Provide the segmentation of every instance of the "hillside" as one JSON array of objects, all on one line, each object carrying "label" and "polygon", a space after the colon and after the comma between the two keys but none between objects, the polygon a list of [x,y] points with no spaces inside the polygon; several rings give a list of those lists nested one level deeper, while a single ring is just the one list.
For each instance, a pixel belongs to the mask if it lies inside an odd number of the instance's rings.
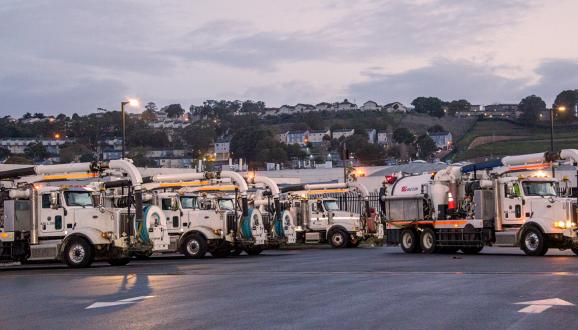
[{"label": "hillside", "polygon": [[[512,155],[545,151],[550,150],[550,129],[546,127],[528,127],[508,121],[488,120],[480,120],[460,139],[455,141],[456,150],[453,161],[472,160],[480,160],[508,155]],[[556,127],[554,135],[554,146],[556,150],[564,148],[574,148],[578,147],[578,132],[575,126],[566,126],[562,127]]]}]

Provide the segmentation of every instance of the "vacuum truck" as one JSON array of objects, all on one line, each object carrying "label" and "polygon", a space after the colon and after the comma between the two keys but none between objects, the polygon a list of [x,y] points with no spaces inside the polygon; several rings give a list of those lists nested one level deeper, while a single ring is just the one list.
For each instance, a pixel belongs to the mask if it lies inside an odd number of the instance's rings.
[{"label": "vacuum truck", "polygon": [[[154,212],[144,213],[142,207],[141,176],[136,168],[129,160],[113,160],[108,163],[81,163],[57,165],[42,165],[4,171],[0,171],[0,180],[3,180],[2,197],[2,220],[0,224],[0,259],[11,261],[44,260],[59,260],[74,268],[87,267],[96,259],[106,260],[112,265],[123,265],[128,263],[130,254],[134,252],[146,253],[152,249],[149,230],[146,224],[154,222],[161,226],[162,219]],[[125,213],[119,209],[109,209],[98,203],[101,198],[92,198],[99,193],[89,186],[63,187],[47,185],[43,182],[54,181],[86,179],[99,177],[108,169],[125,172],[134,184],[130,187],[128,208]],[[131,214],[130,207],[134,210]]]},{"label": "vacuum truck", "polygon": [[[558,179],[545,177],[543,171],[561,161],[570,161],[576,164],[578,159],[578,150],[568,149],[557,153],[543,153],[506,157],[495,161],[459,166],[450,166],[436,173],[405,176],[387,176],[380,196],[381,206],[386,222],[386,242],[391,245],[401,245],[402,250],[407,253],[455,252],[459,249],[468,255],[478,253],[486,246],[520,247],[526,255],[538,256],[546,254],[549,248],[568,249],[578,253],[577,200],[558,195]],[[519,175],[521,170],[531,174]]]},{"label": "vacuum truck", "polygon": [[[381,245],[384,237],[384,229],[379,216],[376,211],[369,206],[368,192],[365,186],[357,182],[348,182],[346,183],[309,184],[281,188],[281,193],[287,193],[285,203],[295,221],[298,238],[305,243],[316,243],[329,242],[333,248],[356,247],[364,240],[371,240],[376,244]],[[358,192],[363,201],[361,213],[357,213],[340,209],[336,199],[326,195],[333,193],[344,193],[351,190]]]}]

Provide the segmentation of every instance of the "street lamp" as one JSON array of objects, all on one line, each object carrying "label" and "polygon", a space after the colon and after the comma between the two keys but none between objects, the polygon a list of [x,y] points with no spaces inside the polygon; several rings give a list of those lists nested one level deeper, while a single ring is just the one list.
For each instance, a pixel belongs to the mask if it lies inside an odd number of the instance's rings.
[{"label": "street lamp", "polygon": [[[550,151],[553,152],[554,152],[554,141],[553,137],[554,133],[554,112],[555,110],[554,105],[550,110],[550,121],[551,125],[550,138]],[[564,106],[559,106],[556,110],[560,112],[562,112],[566,111],[566,107]]]},{"label": "street lamp", "polygon": [[138,107],[139,105],[139,101],[135,99],[129,99],[129,100],[121,102],[121,112],[122,132],[122,159],[126,158],[125,157],[125,145],[126,131],[126,127],[125,110],[124,109],[126,105],[129,105],[134,107]]}]

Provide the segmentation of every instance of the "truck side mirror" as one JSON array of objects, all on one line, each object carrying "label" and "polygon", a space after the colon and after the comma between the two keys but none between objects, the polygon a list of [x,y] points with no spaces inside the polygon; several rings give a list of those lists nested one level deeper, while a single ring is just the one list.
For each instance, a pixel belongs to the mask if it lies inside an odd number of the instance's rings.
[{"label": "truck side mirror", "polygon": [[178,203],[176,198],[174,197],[172,198],[171,199],[171,207],[172,211],[177,211],[178,209]]},{"label": "truck side mirror", "polygon": [[59,198],[58,192],[51,192],[50,195],[50,202],[51,208],[56,209],[58,209],[60,205],[59,204]]}]

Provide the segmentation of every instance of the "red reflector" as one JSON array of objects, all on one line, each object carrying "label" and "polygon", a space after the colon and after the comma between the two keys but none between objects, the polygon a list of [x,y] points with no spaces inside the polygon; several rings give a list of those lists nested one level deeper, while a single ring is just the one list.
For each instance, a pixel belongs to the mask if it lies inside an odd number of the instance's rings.
[{"label": "red reflector", "polygon": [[394,176],[386,176],[386,182],[389,184],[393,184],[396,180],[397,178]]}]

